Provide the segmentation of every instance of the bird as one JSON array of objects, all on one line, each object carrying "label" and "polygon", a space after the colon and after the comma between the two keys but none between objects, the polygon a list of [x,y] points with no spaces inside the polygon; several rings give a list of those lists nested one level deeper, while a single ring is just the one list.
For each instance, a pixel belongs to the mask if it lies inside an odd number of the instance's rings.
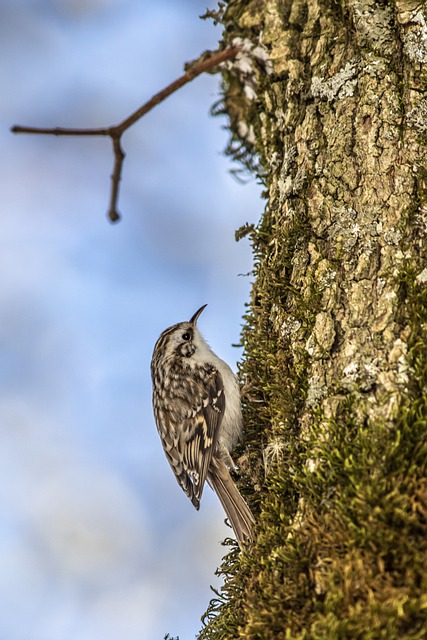
[{"label": "bird", "polygon": [[168,461],[179,484],[198,511],[206,480],[217,495],[241,548],[253,539],[254,517],[231,477],[230,470],[236,469],[230,454],[241,437],[243,425],[239,384],[236,376],[228,365],[213,352],[199,331],[197,324],[199,317],[207,305],[205,304],[194,313],[190,320],[174,324],[163,331],[155,344],[151,364],[153,411],[158,432]]}]

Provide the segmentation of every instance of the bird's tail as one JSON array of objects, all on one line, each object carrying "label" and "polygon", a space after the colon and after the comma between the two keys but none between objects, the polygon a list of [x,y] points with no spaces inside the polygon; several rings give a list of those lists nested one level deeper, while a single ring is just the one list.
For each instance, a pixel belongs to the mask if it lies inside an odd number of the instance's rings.
[{"label": "bird's tail", "polygon": [[209,469],[208,480],[209,483],[216,493],[221,503],[233,529],[240,547],[252,539],[252,531],[255,520],[248,506],[238,490],[232,479],[229,471],[223,459],[213,458]]}]

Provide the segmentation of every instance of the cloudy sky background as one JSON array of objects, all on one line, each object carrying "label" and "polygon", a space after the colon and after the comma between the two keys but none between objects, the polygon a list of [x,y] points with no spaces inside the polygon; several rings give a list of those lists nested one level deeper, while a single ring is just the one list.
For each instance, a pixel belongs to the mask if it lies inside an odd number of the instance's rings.
[{"label": "cloudy sky background", "polygon": [[208,488],[198,514],[178,487],[163,454],[152,417],[149,366],[153,346],[160,332],[171,324],[189,318],[204,302],[209,304],[199,323],[213,348],[234,367],[242,352],[230,345],[238,342],[244,305],[249,296],[250,278],[237,275],[251,270],[252,260],[248,241],[234,242],[234,230],[246,222],[257,222],[262,208],[257,184],[240,185],[228,174],[233,165],[221,153],[228,139],[221,120],[207,115],[218,96],[218,77],[201,77],[169,99],[128,132],[123,140],[127,155],[120,196],[121,222],[112,226],[106,218],[112,158],[109,140],[12,135],[8,130],[13,123],[40,126],[105,126],[121,120],[182,72],[183,63],[216,46],[221,32],[211,21],[198,20],[208,4],[205,0],[0,0],[1,164],[0,309],[0,637],[15,640],[162,640],[166,632],[183,640],[194,637],[211,596],[209,585],[220,586],[214,572],[225,550],[219,542],[230,533],[215,497]]}]

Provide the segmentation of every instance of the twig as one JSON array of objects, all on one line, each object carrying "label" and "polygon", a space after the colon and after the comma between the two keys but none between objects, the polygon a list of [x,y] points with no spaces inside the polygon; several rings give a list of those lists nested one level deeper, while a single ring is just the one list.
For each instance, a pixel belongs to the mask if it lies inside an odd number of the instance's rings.
[{"label": "twig", "polygon": [[224,62],[235,58],[239,51],[239,47],[232,47],[219,51],[206,51],[197,59],[187,64],[183,75],[156,94],[148,101],[120,123],[106,128],[65,128],[61,127],[49,128],[40,128],[29,126],[14,125],[10,130],[14,133],[43,134],[61,136],[109,136],[113,142],[114,166],[111,178],[111,191],[109,207],[107,215],[111,222],[117,222],[120,218],[117,206],[121,176],[125,154],[121,146],[121,138],[124,132],[128,129],[152,109],[163,101],[173,93],[202,73],[211,71]]},{"label": "twig", "polygon": [[121,144],[120,135],[112,137],[114,158],[114,165],[113,172],[111,176],[111,188],[109,208],[107,214],[107,215],[111,222],[116,222],[121,218],[117,210],[117,206],[119,190],[119,184],[120,184],[122,168],[125,157],[125,153],[122,149]]}]

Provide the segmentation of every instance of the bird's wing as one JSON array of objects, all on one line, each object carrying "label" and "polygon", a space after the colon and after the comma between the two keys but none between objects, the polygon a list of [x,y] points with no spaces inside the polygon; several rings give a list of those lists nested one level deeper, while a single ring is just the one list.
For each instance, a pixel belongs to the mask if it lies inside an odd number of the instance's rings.
[{"label": "bird's wing", "polygon": [[[156,418],[166,455],[178,482],[197,510],[217,439],[218,432],[225,410],[225,399],[222,376],[213,366],[208,376],[205,371],[202,377],[193,377],[191,404],[187,396],[185,405],[182,400],[182,396],[177,402],[170,402],[168,408],[164,408]],[[177,406],[186,407],[185,412],[181,415],[171,409]]]}]

